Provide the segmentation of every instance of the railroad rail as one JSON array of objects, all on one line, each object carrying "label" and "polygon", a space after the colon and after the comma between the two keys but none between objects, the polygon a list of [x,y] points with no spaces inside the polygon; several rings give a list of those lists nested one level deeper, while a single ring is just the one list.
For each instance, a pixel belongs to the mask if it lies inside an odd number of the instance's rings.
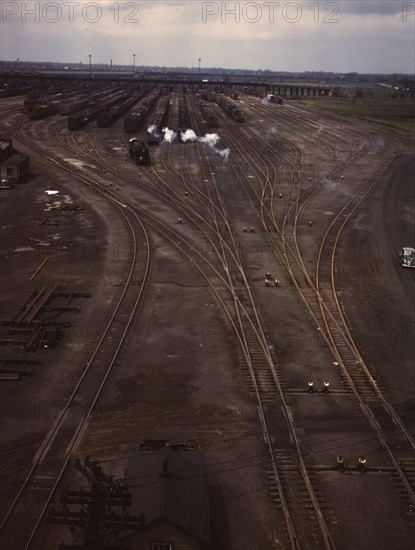
[{"label": "railroad rail", "polygon": [[[293,162],[295,176],[291,180],[292,186],[295,182],[298,186],[297,195],[293,203],[286,209],[282,224],[277,223],[274,213],[264,208],[261,200],[261,210],[253,203],[262,220],[264,228],[268,230],[267,220],[272,219],[274,228],[281,238],[278,252],[315,323],[326,340],[327,344],[371,426],[390,459],[410,501],[410,508],[415,505],[415,497],[410,465],[406,459],[414,450],[414,441],[409,431],[382,392],[378,382],[365,364],[352,339],[338,300],[334,280],[334,268],[335,254],[342,231],[362,202],[378,184],[381,177],[401,150],[400,141],[391,136],[394,142],[394,148],[374,171],[373,175],[360,186],[354,196],[342,207],[329,226],[320,247],[317,264],[316,284],[314,284],[306,269],[298,243],[296,231],[300,214],[309,201],[324,187],[320,184],[314,185],[304,191],[300,192],[301,172],[302,164],[297,168]],[[294,233],[288,238],[286,228],[289,214],[294,214]],[[367,399],[377,402],[377,406],[368,407]],[[357,159],[359,155],[359,151],[352,154],[350,161]],[[337,172],[346,165],[342,163],[331,174]],[[397,431],[401,432],[401,439],[396,443]],[[386,417],[383,413],[384,408],[389,413]],[[245,147],[244,155],[250,154]],[[237,147],[238,143],[234,142],[232,147]],[[269,175],[262,173],[268,180]],[[393,441],[392,445],[388,444],[389,440]],[[248,179],[247,184],[251,185]]]},{"label": "railroad rail", "polygon": [[[198,144],[193,148],[184,148],[186,163],[170,149],[162,149],[157,158],[158,164],[142,171],[148,176],[139,186],[169,204],[186,222],[186,234],[178,224],[175,228],[161,221],[157,215],[130,199],[124,200],[86,175],[85,182],[102,191],[130,214],[135,214],[179,251],[206,281],[225,315],[239,342],[241,358],[249,375],[251,389],[256,398],[266,446],[270,455],[269,483],[274,500],[281,508],[286,530],[287,543],[293,548],[306,548],[311,540],[315,547],[335,548],[314,487],[311,473],[298,438],[278,366],[268,346],[268,338],[239,254],[236,239],[215,173],[215,169],[202,146]],[[321,245],[316,281],[312,280],[299,246],[297,231],[298,221],[311,201],[325,187],[319,182],[303,188],[305,160],[301,149],[284,138],[267,152],[248,141],[247,130],[237,127],[243,139],[232,140],[233,122],[224,121],[224,128],[230,130],[221,138],[247,160],[260,181],[260,188],[254,186],[242,169],[237,171],[252,207],[292,281],[335,359],[340,363],[347,363],[349,357],[361,361],[338,304],[334,281],[335,254],[342,230],[360,204],[378,182],[382,171],[387,169],[394,156],[385,159],[385,164],[366,184],[367,189],[358,190],[355,200],[341,212]],[[368,396],[358,383],[355,395],[383,447],[389,445],[385,433],[398,426],[406,440],[406,427],[395,418],[393,408],[389,413],[395,427],[388,421],[379,422],[367,401]],[[288,188],[280,217],[275,206],[282,185],[269,154],[275,154],[292,167]],[[83,137],[90,148],[88,153],[65,133],[65,139],[83,156],[98,157],[106,171],[114,173],[114,168],[92,143],[96,134],[94,130]],[[336,150],[328,143],[327,150],[331,158],[331,166],[326,175],[334,175],[358,158],[359,152],[354,142],[346,159],[338,158]],[[413,490],[408,475],[393,451],[390,455],[393,471],[397,472],[413,504]],[[214,252],[208,259],[197,244],[195,233],[191,228],[202,234]],[[187,107],[192,113],[192,125],[198,126],[195,112],[189,101]],[[198,163],[200,172],[196,178],[190,167],[194,162]],[[284,443],[276,442],[274,435],[277,431]],[[310,129],[318,131],[318,124],[309,122]],[[331,290],[321,289],[327,282],[331,283]],[[268,110],[258,105],[258,111],[267,114]],[[169,173],[172,183],[166,182],[165,172]],[[281,409],[275,417],[276,404]],[[231,169],[239,169],[235,162]],[[353,383],[348,387],[353,394]]]},{"label": "railroad rail", "polygon": [[[42,443],[33,459],[32,464],[0,524],[0,539],[7,548],[11,540],[18,541],[19,547],[26,549],[30,547],[42,519],[65,471],[81,439],[93,411],[112,371],[126,339],[131,331],[133,322],[142,298],[150,267],[150,242],[148,233],[138,214],[119,201],[115,195],[98,184],[89,176],[79,173],[78,177],[89,185],[93,185],[114,207],[124,220],[132,243],[132,252],[125,281],[113,311],[93,352],[65,405],[57,416],[51,429]],[[146,245],[146,257],[143,263],[138,260],[137,237],[139,233],[143,235]],[[42,154],[38,161],[55,166],[60,166],[61,162],[52,156],[46,155],[40,148],[35,148]],[[81,404],[84,412],[79,422],[73,423],[70,419],[70,409]],[[117,326],[119,340],[114,340],[110,333],[113,326]],[[21,141],[27,140],[17,127],[15,130]],[[142,281],[138,287],[130,283],[136,280]],[[20,519],[25,516],[24,526]],[[32,144],[26,144],[34,149]]]},{"label": "railroad rail", "polygon": [[[287,487],[293,483],[287,480],[287,470],[283,470],[276,462],[277,450],[273,441],[276,424],[289,423],[286,434],[288,447],[288,440],[296,435],[290,419],[289,407],[285,406],[283,416],[277,421],[270,416],[269,402],[273,400],[279,384],[275,366],[269,352],[261,323],[246,278],[243,273],[243,265],[237,254],[237,245],[230,229],[228,217],[216,183],[209,178],[213,171],[207,158],[206,167],[202,166],[204,182],[214,183],[213,195],[210,194],[209,186],[205,184],[205,192],[198,188],[193,180],[186,177],[180,168],[179,175],[173,165],[162,158],[161,162],[164,171],[168,171],[171,177],[178,179],[187,190],[199,200],[203,200],[210,213],[210,218],[202,218],[199,212],[189,205],[189,201],[183,202],[183,191],[180,198],[176,186],[165,184],[165,178],[160,176],[154,167],[147,169],[163,188],[167,188],[167,192],[162,193],[159,188],[157,192],[165,201],[169,196],[169,201],[175,208],[179,208],[183,216],[202,232],[215,251],[217,257],[214,265],[204,257],[192,243],[181,233],[177,233],[141,208],[128,201],[125,202],[132,208],[137,209],[146,220],[146,224],[156,229],[174,245],[180,240],[180,250],[204,276],[216,297],[220,302],[237,335],[258,403],[265,440],[269,449],[272,475],[268,472],[268,478],[271,482],[271,492],[282,508],[287,528],[287,537],[292,548],[299,548],[310,535],[309,531],[298,536],[293,523],[300,526],[304,520],[303,510],[306,510],[307,525],[315,524],[312,531],[315,538],[327,548],[335,548],[306,470],[298,441],[296,447],[296,453],[286,453],[292,460],[293,467],[289,476],[297,469],[304,484],[297,487],[291,496],[291,502],[288,506],[283,486]],[[306,503],[299,509],[295,505],[295,499],[304,499],[304,491],[309,494],[309,503],[315,512],[315,516],[311,519]],[[90,141],[89,146],[93,148],[94,154],[99,156],[102,164],[108,172],[114,169]],[[219,295],[213,282],[219,280],[229,293],[226,299]],[[243,286],[235,283],[230,274],[234,267],[242,274]],[[221,229],[224,225],[228,227],[228,231],[231,241],[227,242],[222,236]],[[198,149],[199,158],[205,158],[204,150],[200,145]],[[209,267],[213,275],[207,276],[205,267]],[[270,368],[272,381],[264,384],[264,378],[270,378]],[[280,391],[280,396],[284,404],[284,397]],[[291,518],[295,510],[295,521]],[[205,265],[203,271],[199,264]],[[281,481],[284,471],[285,480]]]}]

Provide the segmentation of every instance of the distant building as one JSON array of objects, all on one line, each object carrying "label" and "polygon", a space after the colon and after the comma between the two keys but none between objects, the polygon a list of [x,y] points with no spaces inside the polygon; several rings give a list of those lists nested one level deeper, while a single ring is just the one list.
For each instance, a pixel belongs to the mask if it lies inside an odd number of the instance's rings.
[{"label": "distant building", "polygon": [[136,451],[130,454],[125,474],[125,481],[132,495],[132,504],[129,511],[132,515],[144,513],[147,522],[142,529],[124,538],[121,543],[129,545],[135,550],[203,550],[209,546],[209,505],[208,490],[204,476],[204,455],[199,452],[178,451],[166,447],[157,451]]},{"label": "distant building", "polygon": [[21,182],[27,172],[29,168],[30,162],[28,155],[18,154],[14,154],[6,159],[5,161],[0,164],[1,178],[7,178],[11,180],[15,183]]}]

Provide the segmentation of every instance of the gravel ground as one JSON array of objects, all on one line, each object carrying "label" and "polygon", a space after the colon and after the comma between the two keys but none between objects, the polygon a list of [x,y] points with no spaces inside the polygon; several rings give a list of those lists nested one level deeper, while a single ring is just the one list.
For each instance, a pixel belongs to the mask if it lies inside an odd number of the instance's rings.
[{"label": "gravel ground", "polygon": [[[166,239],[150,229],[152,256],[148,284],[129,340],[78,449],[78,456],[119,457],[121,463],[143,438],[196,439],[207,460],[207,481],[212,488],[212,549],[262,550],[287,547],[286,541],[280,541],[275,509],[270,502],[265,474],[268,463],[255,404],[232,331],[205,280]],[[11,191],[1,191],[1,266],[4,284],[0,293],[1,319],[10,319],[33,290],[59,282],[59,288],[91,293],[91,299],[79,299],[80,313],[65,313],[62,318],[72,323],[55,349],[27,353],[9,345],[0,348],[0,358],[29,358],[43,361],[32,376],[13,383],[2,381],[1,476],[2,508],[10,502],[18,483],[85,364],[124,281],[128,254],[126,226],[110,205],[87,186],[32,163],[32,177]],[[268,333],[269,344],[289,393],[287,398],[310,468],[314,471],[325,507],[326,520],[339,550],[350,548],[410,549],[415,535],[414,523],[390,477],[389,465],[378,442],[370,435],[368,425],[332,364],[332,358],[316,334],[316,330],[265,234],[261,231],[236,181],[228,176],[222,189],[234,230],[239,239],[246,273]],[[411,178],[413,159],[409,147],[400,155],[344,231],[339,244],[336,282],[356,343],[401,416],[411,425],[415,409],[414,345],[415,341],[413,299],[415,270],[402,270],[396,259],[402,244],[414,244],[414,193]],[[300,229],[302,250],[313,250],[324,227],[323,221],[362,177],[371,172],[369,161],[351,168],[344,188],[323,193],[303,216],[317,222],[310,233],[305,222]],[[171,224],[178,214],[168,206],[159,207],[156,200],[127,181],[121,191],[133,201],[154,209]],[[329,378],[333,393],[311,395],[303,392],[311,374],[317,385]],[[281,277],[281,288],[264,288],[262,275],[269,270]],[[368,456],[373,470],[361,475],[355,468],[355,460],[362,452]],[[290,136],[311,158],[315,150],[301,136],[301,126]],[[42,548],[52,548],[62,531],[50,528],[40,543]],[[343,474],[335,470],[335,458],[340,452],[349,458],[351,469]],[[35,278],[29,279],[46,256],[49,260]],[[243,233],[240,227],[254,223],[254,233]],[[54,207],[79,205],[80,210],[59,210]],[[348,125],[352,137],[362,129]],[[123,157],[123,151],[114,151],[114,158]],[[73,409],[74,421],[83,413]],[[57,195],[47,195],[45,190],[58,190]],[[309,255],[310,266],[316,255]]]}]

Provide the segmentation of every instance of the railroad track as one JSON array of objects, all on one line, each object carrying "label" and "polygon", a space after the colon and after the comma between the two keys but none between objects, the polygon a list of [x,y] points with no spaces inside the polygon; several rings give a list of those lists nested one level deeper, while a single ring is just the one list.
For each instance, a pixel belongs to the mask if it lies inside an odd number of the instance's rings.
[{"label": "railroad track", "polygon": [[[33,458],[31,466],[1,521],[0,528],[0,538],[5,548],[10,548],[12,543],[20,548],[30,548],[42,519],[45,514],[62,477],[82,438],[95,407],[122,350],[125,341],[131,336],[133,325],[143,294],[148,275],[150,262],[150,243],[147,231],[138,214],[119,201],[115,195],[85,175],[79,174],[79,178],[102,194],[114,207],[124,220],[131,240],[131,251],[125,281],[100,338],[71,394],[67,397],[65,405],[58,414],[50,430]],[[26,143],[40,155],[39,161],[55,167],[61,165],[59,160],[46,154],[44,150]],[[137,241],[140,234],[145,241],[145,259],[138,258],[138,246]],[[74,409],[81,410],[80,421],[74,421],[74,416],[70,414]],[[22,142],[26,140],[20,126],[14,130]],[[141,282],[138,286],[131,283],[138,280]],[[117,339],[112,333],[115,326]]]},{"label": "railroad track", "polygon": [[[320,308],[322,305],[321,299],[315,300],[317,294],[310,287],[308,280],[308,275],[296,241],[296,232],[291,239],[287,221],[289,216],[293,216],[294,221],[293,226],[296,230],[299,217],[301,213],[310,200],[317,194],[322,187],[320,182],[300,192],[301,170],[303,165],[303,161],[301,155],[301,151],[297,151],[294,145],[293,149],[294,153],[292,164],[293,166],[293,177],[291,178],[289,200],[287,200],[282,218],[283,233],[282,240],[283,245],[278,252],[290,250],[292,255],[291,261],[287,265],[288,269],[294,265],[297,273],[301,276],[300,282],[298,290],[302,293],[303,298],[308,305],[312,304],[316,305]],[[211,225],[210,230],[215,239],[217,245],[219,239],[222,260],[225,253],[227,249],[229,254],[229,242],[224,245],[221,241],[222,237],[219,233],[218,229],[225,224],[226,226],[227,215],[216,206],[218,196],[215,201],[208,191],[202,193],[200,185],[190,181],[185,176],[183,172],[183,167],[181,163],[173,162],[169,171],[170,175],[175,175],[180,182],[183,188],[191,190],[193,196],[197,199],[204,198],[209,206],[209,213],[213,220]],[[256,189],[251,195],[254,199],[263,198],[260,200],[261,208],[260,215],[265,227],[269,227],[270,222],[276,232],[280,234],[281,230],[274,212],[267,209],[264,205],[264,195],[269,192],[269,198],[271,205],[276,197],[277,181],[275,177],[275,172],[269,172],[270,163],[266,163],[265,169],[261,168],[257,161],[254,160],[252,165],[256,165],[263,180],[260,196]],[[271,396],[275,390],[273,386],[275,382],[272,375],[270,376],[269,368],[263,360],[261,366],[257,360],[256,368],[260,382],[261,392],[265,390],[266,387],[270,388]],[[407,478],[410,477],[410,466],[407,470],[407,475],[399,471],[394,463],[394,471],[398,473],[398,478],[403,485],[405,490],[405,494],[411,496],[411,489],[407,482]],[[185,214],[189,212],[188,205],[184,205],[178,193],[170,186],[169,191],[175,198],[175,207],[180,209]],[[336,162],[335,154],[333,153],[332,157],[333,165],[331,176],[344,168],[346,164],[344,160]],[[350,161],[355,160],[360,153],[360,149],[355,147],[350,152]],[[320,327],[324,329],[323,315],[319,316],[316,314],[315,319]],[[205,182],[209,182],[209,176],[213,170],[207,165],[206,173],[203,177]],[[252,350],[255,345],[255,340],[251,337],[246,348]],[[242,353],[245,363],[252,364],[252,361],[246,353]],[[238,318],[238,313],[235,308],[230,314],[233,319]],[[263,350],[255,350],[254,356],[259,357],[263,354]],[[245,334],[249,333],[248,328],[241,328],[241,334]],[[391,431],[391,426],[384,424],[384,428],[386,432]],[[334,354],[336,354],[336,349],[332,343],[329,347]],[[297,192],[291,193],[291,189],[297,184],[298,186]],[[199,212],[194,212],[196,221],[201,216]],[[163,163],[163,170],[168,170],[167,164]],[[255,384],[252,384],[253,392],[257,391]],[[369,412],[369,421],[374,424]],[[199,156],[200,158],[204,157],[203,150]],[[165,184],[163,179],[159,178],[160,183]],[[243,305],[246,309],[246,296]],[[153,176],[158,176],[153,169]],[[406,463],[411,464],[411,461],[406,460]],[[178,165],[182,166],[178,171]],[[311,308],[312,315],[315,314]],[[263,156],[263,151],[259,153]],[[233,307],[228,304],[228,308]],[[292,539],[296,539],[296,534]],[[243,154],[246,155],[246,149]],[[232,288],[233,283],[229,286]],[[258,341],[258,334],[256,338]]]},{"label": "railroad track", "polygon": [[[216,208],[212,209],[212,216],[221,245],[221,257],[232,298],[228,298],[226,305],[229,316],[235,320],[234,324],[240,343],[244,366],[248,370],[251,389],[256,398],[265,443],[269,450],[270,466],[267,476],[272,497],[281,509],[285,520],[287,539],[292,548],[306,548],[311,541],[321,547],[334,548],[334,544],[324,518],[306,468],[305,463],[284,396],[274,362],[268,347],[268,341],[245,274],[243,264],[239,256],[237,244],[229,223],[229,217],[222,199],[209,158],[204,156],[199,144],[199,157],[206,159],[202,177],[206,184],[208,200],[220,207],[220,221],[226,225],[227,229],[224,234],[220,231]],[[287,480],[287,471],[282,469],[277,459],[278,452],[285,449],[291,465],[291,480]],[[190,118],[197,127],[194,115]],[[212,194],[209,190],[210,185],[214,189]],[[306,530],[300,528],[307,524]],[[280,407],[275,407],[277,401]]]},{"label": "railroad track", "polygon": [[[174,159],[161,158],[162,171],[168,171],[175,183],[167,185],[164,175],[151,168],[148,174],[158,185],[141,183],[143,187],[168,203],[210,241],[216,256],[211,263],[194,243],[193,235],[186,236],[179,226],[173,228],[163,223],[148,211],[131,202],[122,201],[128,208],[138,213],[148,226],[157,231],[184,255],[193,266],[205,278],[234,331],[240,344],[241,361],[248,374],[251,390],[257,399],[260,418],[263,426],[264,441],[270,452],[270,467],[267,473],[272,498],[282,512],[286,527],[285,536],[287,544],[294,548],[320,547],[335,548],[328,530],[313,486],[314,481],[304,465],[305,461],[300,447],[296,448],[296,430],[291,418],[290,410],[285,401],[285,388],[272,354],[267,345],[268,339],[245,276],[233,233],[229,229],[229,217],[221,200],[221,193],[216,181],[213,168],[209,162],[200,161],[204,187],[192,178],[192,172],[189,165],[188,174],[184,173],[182,163]],[[262,179],[260,192],[256,189],[249,189],[249,195],[254,211],[258,213],[264,227],[277,234],[282,240],[277,244],[278,252],[283,259],[284,244],[294,251],[290,262],[285,263],[288,270],[293,264],[297,274],[307,279],[301,255],[296,249],[295,240],[289,241],[289,229],[287,221],[292,214],[297,221],[306,202],[314,192],[318,193],[318,185],[313,191],[300,189],[300,173],[304,163],[300,151],[293,147],[290,161],[285,147],[285,160],[293,164],[293,176],[290,182],[290,193],[284,207],[282,218],[283,233],[274,211],[265,205],[263,199],[267,195],[272,206],[275,201],[279,183],[271,164],[262,169],[261,161],[265,159],[263,151],[257,151],[253,163]],[[310,292],[310,296],[306,296],[310,286],[301,283],[298,288],[306,302],[315,304],[315,292]],[[282,438],[285,444],[275,443],[275,433],[283,434]],[[334,169],[342,164],[333,153],[332,158]],[[399,482],[404,484],[408,476],[398,474]],[[320,310],[319,324],[324,328],[323,315]],[[198,146],[200,159],[206,157]],[[202,200],[206,201],[201,210],[198,203]],[[104,165],[109,172],[112,168],[108,163]],[[202,216],[207,212],[209,217],[201,221]],[[228,230],[225,234],[222,229],[228,225]],[[277,407],[280,415],[274,415]],[[184,199],[185,189],[189,195]],[[271,241],[275,245],[275,235]],[[196,158],[189,159],[193,164]],[[223,287],[219,293],[217,287]],[[325,333],[329,345],[330,340]]]},{"label": "railroad track", "polygon": [[[388,400],[375,376],[365,364],[352,338],[344,315],[338,300],[334,281],[335,269],[335,254],[342,231],[360,205],[376,186],[385,172],[401,150],[400,142],[392,136],[394,147],[386,156],[370,177],[359,187],[354,195],[339,211],[330,224],[321,243],[317,263],[316,283],[312,280],[305,266],[298,242],[297,235],[298,220],[302,210],[322,187],[317,185],[304,193],[299,193],[296,201],[286,212],[283,225],[286,230],[288,214],[293,216],[292,233],[282,232],[274,217],[275,230],[281,234],[282,250],[282,257],[293,281],[308,308],[313,320],[325,337],[327,346],[334,356],[336,365],[339,369],[348,387],[358,402],[381,445],[385,450],[405,495],[405,499],[409,511],[413,510],[415,502],[412,455],[415,448],[413,437]],[[356,159],[360,153],[356,152],[351,160]],[[259,215],[264,216],[262,207]],[[297,171],[300,183],[300,170]],[[267,227],[266,219],[262,224]]]},{"label": "railroad track", "polygon": [[[201,187],[191,176],[190,163],[185,163],[189,168],[187,178],[183,170],[183,159],[178,163],[170,158],[166,160],[160,158],[163,172],[159,175],[154,167],[145,170],[161,185],[145,187],[169,203],[185,216],[186,224],[191,222],[207,239],[215,252],[215,260],[208,259],[187,237],[158,220],[155,216],[131,203],[127,203],[132,208],[137,209],[148,225],[158,232],[182,253],[207,281],[234,330],[240,346],[244,367],[248,373],[252,391],[257,400],[264,434],[264,443],[268,445],[272,475],[267,474],[273,499],[277,503],[286,527],[286,542],[293,548],[306,547],[310,538],[310,530],[299,535],[296,531],[304,522],[304,518],[308,516],[307,525],[312,525],[313,538],[327,548],[335,548],[316,498],[298,444],[296,453],[287,453],[291,458],[290,476],[300,472],[297,489],[292,492],[289,505],[282,485],[293,487],[292,481],[286,478],[287,474],[275,460],[277,449],[274,442],[276,430],[285,425],[287,436],[287,446],[294,434],[288,407],[283,408],[275,420],[275,396],[279,386],[278,376],[267,346],[266,339],[243,269],[242,263],[237,254],[237,246],[229,226],[229,219],[213,175],[214,171],[203,148],[199,145],[196,156],[200,161],[202,172],[200,176],[205,185]],[[200,211],[189,205],[189,198],[196,198],[198,202],[202,200],[209,216],[202,219]],[[111,172],[112,168],[100,154],[102,164]],[[223,237],[223,228],[227,226],[229,240]],[[235,282],[231,273],[241,273],[239,280]],[[166,183],[165,172],[169,172],[169,181],[174,180],[170,185]],[[216,289],[221,288],[227,291],[226,297]],[[180,193],[177,189],[176,182],[180,184]],[[302,502],[303,506],[298,507],[298,502]],[[170,150],[165,154],[170,157]],[[167,189],[167,193],[160,190]]]}]

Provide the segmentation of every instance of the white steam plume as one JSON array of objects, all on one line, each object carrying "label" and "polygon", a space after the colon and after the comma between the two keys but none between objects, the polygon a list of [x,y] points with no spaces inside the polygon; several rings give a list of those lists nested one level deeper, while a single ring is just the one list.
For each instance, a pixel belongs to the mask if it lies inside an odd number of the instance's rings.
[{"label": "white steam plume", "polygon": [[274,124],[267,129],[267,133],[266,134],[268,138],[275,136],[278,132],[278,130],[276,126]]},{"label": "white steam plume", "polygon": [[148,133],[157,137],[160,137],[159,133],[157,131],[157,126],[153,124],[149,126],[148,125],[147,131]]},{"label": "white steam plume", "polygon": [[192,142],[197,141],[207,146],[212,153],[221,155],[227,163],[229,156],[230,152],[229,148],[223,149],[218,149],[216,146],[220,138],[217,133],[208,133],[201,137],[197,136],[193,130],[187,129],[185,132],[181,131],[181,139],[183,143],[188,141]]},{"label": "white steam plume", "polygon": [[[162,140],[162,135],[159,133],[156,125],[152,124],[153,125],[148,126],[147,131],[148,136],[150,136],[156,140],[160,143]],[[154,143],[153,140],[152,143]]]},{"label": "white steam plume", "polygon": [[163,143],[172,143],[175,139],[177,135],[177,133],[170,129],[166,127],[162,129],[163,135],[164,136]]},{"label": "white steam plume", "polygon": [[219,137],[218,134],[214,133],[209,133],[211,134],[205,134],[205,136],[199,138],[199,142],[206,144],[211,147],[215,147],[217,142],[219,141]]},{"label": "white steam plume", "polygon": [[319,121],[319,126],[317,130],[313,132],[312,136],[314,137],[319,136],[324,129],[324,125],[320,122]]},{"label": "white steam plume", "polygon": [[186,142],[188,141],[193,142],[197,140],[198,138],[194,131],[191,129],[186,129],[186,131],[181,131],[181,140],[182,142]]}]

